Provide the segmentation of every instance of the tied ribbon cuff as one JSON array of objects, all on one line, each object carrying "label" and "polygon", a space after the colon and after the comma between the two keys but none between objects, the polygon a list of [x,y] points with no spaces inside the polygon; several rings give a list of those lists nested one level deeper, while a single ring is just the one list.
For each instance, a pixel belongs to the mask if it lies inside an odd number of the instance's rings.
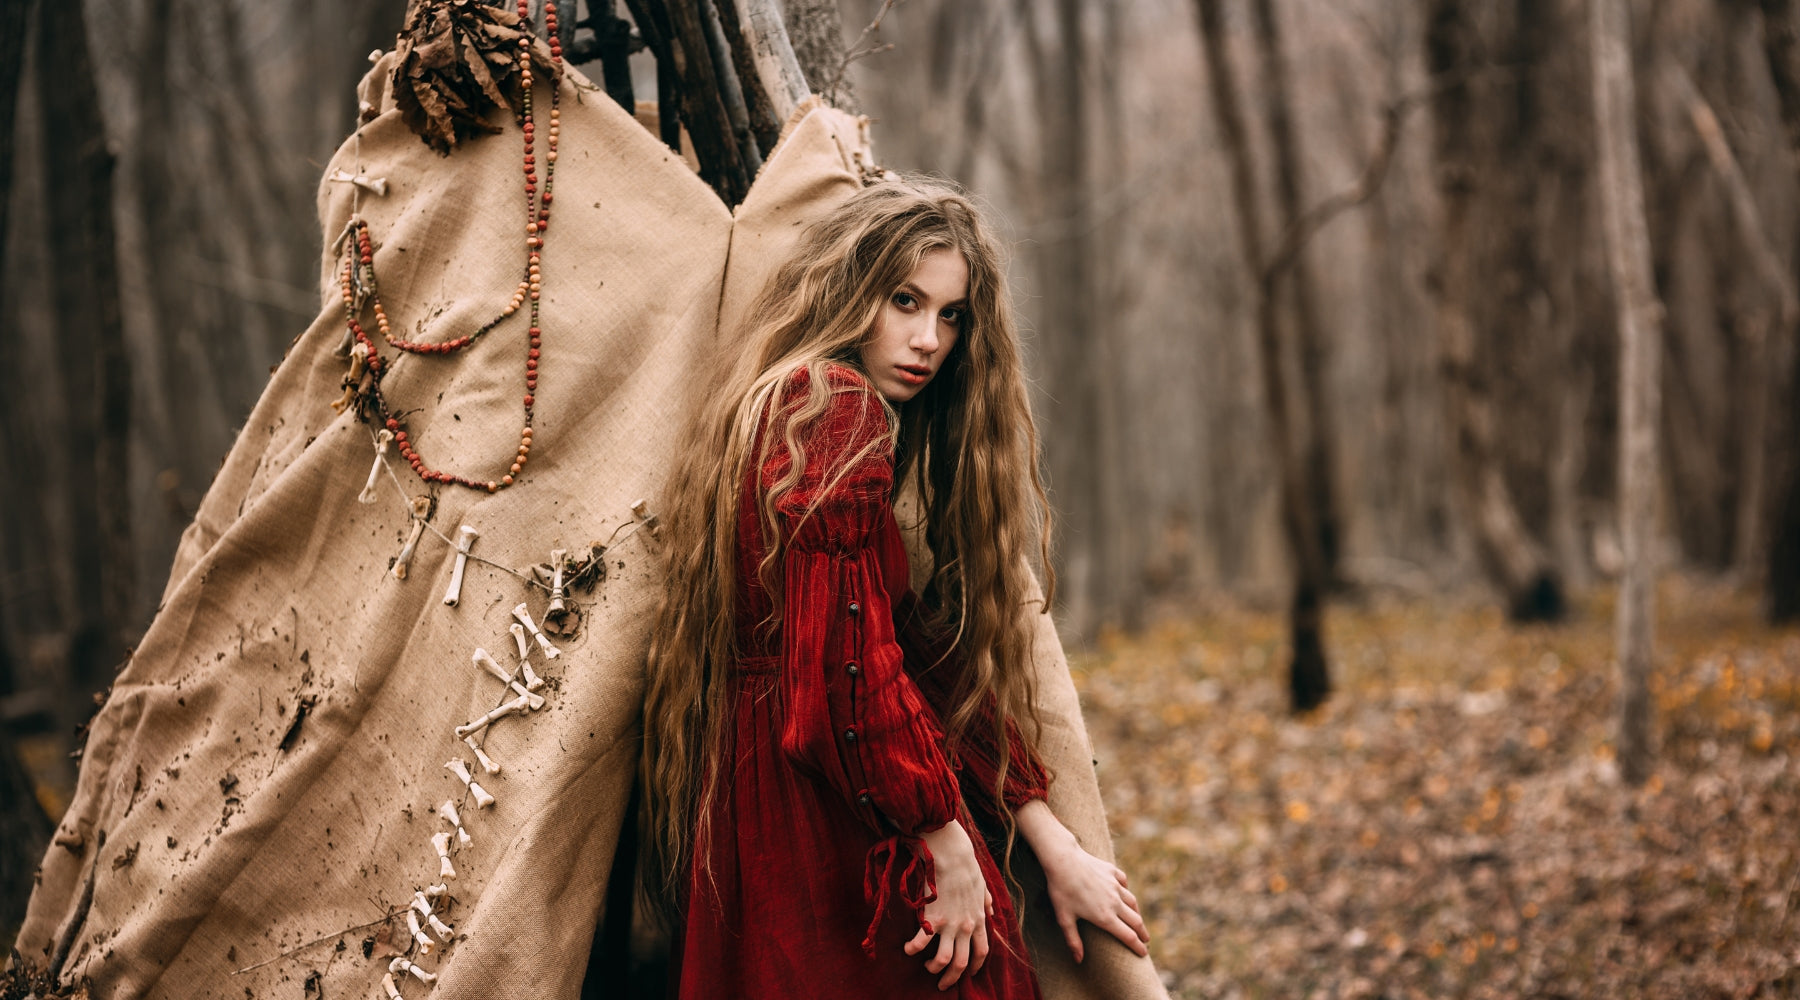
[{"label": "tied ribbon cuff", "polygon": [[870,958],[875,957],[875,939],[892,896],[893,886],[898,885],[900,898],[911,907],[924,927],[923,908],[936,899],[932,856],[923,841],[916,837],[897,834],[875,844],[867,853],[864,878],[865,900],[873,905],[874,913],[861,947]]}]

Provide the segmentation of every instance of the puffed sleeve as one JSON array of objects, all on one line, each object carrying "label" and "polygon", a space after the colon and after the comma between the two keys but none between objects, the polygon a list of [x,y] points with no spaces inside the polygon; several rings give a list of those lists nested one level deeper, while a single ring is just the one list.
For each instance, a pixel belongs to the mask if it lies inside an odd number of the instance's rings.
[{"label": "puffed sleeve", "polygon": [[[882,403],[859,377],[844,370],[831,370],[832,395],[825,413],[801,432],[800,445],[805,457],[801,480],[775,500],[786,544],[781,635],[782,750],[790,759],[840,793],[876,833],[915,835],[940,827],[958,816],[959,787],[918,689],[905,671],[876,549],[877,534],[891,515],[892,453]],[[762,472],[763,489],[775,488],[791,471],[793,459],[777,434]],[[805,395],[804,375],[789,383],[789,397]]]},{"label": "puffed sleeve", "polygon": [[[947,722],[962,663],[947,637],[934,634],[927,626],[921,605],[909,591],[895,612],[899,640],[910,676],[941,719]],[[978,709],[957,749],[967,805],[992,830],[1004,827],[995,807],[994,791],[1001,770],[992,698]],[[1008,764],[1001,796],[1008,810],[1015,812],[1032,799],[1047,799],[1050,776],[1014,720],[1007,720]]]}]

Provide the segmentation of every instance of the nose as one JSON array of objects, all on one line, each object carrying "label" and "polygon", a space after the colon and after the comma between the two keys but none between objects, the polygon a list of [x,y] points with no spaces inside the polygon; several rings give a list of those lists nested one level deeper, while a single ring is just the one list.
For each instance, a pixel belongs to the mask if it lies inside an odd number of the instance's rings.
[{"label": "nose", "polygon": [[933,354],[941,347],[937,329],[937,318],[935,312],[922,310],[913,318],[914,322],[909,332],[908,346],[912,349],[928,356]]}]

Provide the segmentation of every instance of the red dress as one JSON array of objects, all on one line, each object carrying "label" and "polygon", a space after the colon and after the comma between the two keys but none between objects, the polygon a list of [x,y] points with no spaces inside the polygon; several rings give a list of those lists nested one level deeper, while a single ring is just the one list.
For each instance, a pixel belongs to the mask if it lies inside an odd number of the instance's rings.
[{"label": "red dress", "polygon": [[[713,838],[697,848],[679,951],[679,994],[684,1000],[926,997],[1039,998],[1011,898],[967,806],[989,819],[997,760],[990,729],[964,738],[958,768],[946,756],[939,713],[960,663],[952,656],[941,664],[915,621],[906,551],[892,511],[892,451],[883,444],[846,469],[846,463],[888,431],[881,403],[862,376],[832,365],[830,405],[800,440],[806,459],[801,481],[777,502],[788,549],[776,576],[783,589],[780,628],[760,628],[772,606],[756,572],[765,551],[754,497],[790,472],[793,459],[777,433],[769,459],[747,479],[740,506],[736,624],[742,658],[729,680],[734,700],[732,767],[712,816]],[[981,971],[942,994],[924,964],[939,942],[917,957],[903,952],[934,889],[930,855],[917,836],[955,818],[969,831],[996,907],[989,924],[990,955]],[[1014,808],[1045,794],[1046,773],[1014,733],[1005,799]],[[808,373],[803,368],[787,381],[784,420],[807,395]]]}]

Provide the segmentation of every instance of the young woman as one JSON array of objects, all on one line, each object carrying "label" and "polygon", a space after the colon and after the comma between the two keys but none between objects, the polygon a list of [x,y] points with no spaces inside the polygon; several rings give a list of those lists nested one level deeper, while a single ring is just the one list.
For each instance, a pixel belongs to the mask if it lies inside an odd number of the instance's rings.
[{"label": "young woman", "polygon": [[[1085,919],[1144,954],[1147,935],[1123,872],[1085,852],[1044,803],[1048,779],[1031,744],[1036,724],[1024,609],[1032,593],[1028,556],[1046,551],[1047,535],[1018,341],[995,243],[969,202],[945,188],[891,181],[864,190],[809,231],[754,305],[744,351],[707,398],[676,474],[669,518],[669,587],[649,661],[645,765],[647,851],[675,906],[677,964],[682,998],[914,997],[958,987],[964,997],[1038,997],[1002,867],[1016,833],[1027,841],[1047,874],[1051,900],[1077,961],[1083,949],[1076,922]],[[901,491],[915,495],[932,561],[930,580],[915,598],[893,501]]]}]

